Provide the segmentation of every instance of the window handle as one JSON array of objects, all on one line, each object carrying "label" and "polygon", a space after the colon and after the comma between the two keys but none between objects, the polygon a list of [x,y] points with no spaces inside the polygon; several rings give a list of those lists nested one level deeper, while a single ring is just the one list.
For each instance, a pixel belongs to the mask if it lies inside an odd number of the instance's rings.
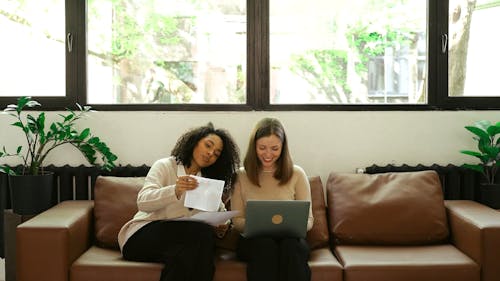
[{"label": "window handle", "polygon": [[67,33],[67,44],[68,52],[71,53],[72,51],[73,39],[73,35],[71,33]]},{"label": "window handle", "polygon": [[446,34],[442,34],[442,40],[441,44],[442,49],[442,53],[445,54],[447,50],[448,44],[448,35]]}]

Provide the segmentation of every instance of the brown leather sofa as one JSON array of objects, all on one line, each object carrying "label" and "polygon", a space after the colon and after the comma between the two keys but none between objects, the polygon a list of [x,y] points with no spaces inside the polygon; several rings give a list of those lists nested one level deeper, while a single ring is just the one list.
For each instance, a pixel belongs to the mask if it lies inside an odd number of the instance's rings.
[{"label": "brown leather sofa", "polygon": [[[98,177],[95,184],[93,201],[65,201],[22,224],[16,230],[16,245],[17,249],[16,266],[17,281],[147,281],[158,281],[163,264],[132,262],[123,260],[118,249],[117,234],[122,225],[132,217],[137,210],[136,203],[137,193],[142,185],[143,178],[112,177]],[[329,238],[323,185],[319,177],[310,177],[313,214],[315,218],[314,226],[308,233],[307,240],[312,250],[309,263],[311,268],[313,281],[342,281],[342,267],[329,248]],[[218,251],[216,259],[215,281],[234,280],[246,280],[246,264],[237,260],[234,250],[238,234],[233,230],[217,243]]]},{"label": "brown leather sofa", "polygon": [[[331,173],[326,186],[326,201],[323,186],[319,177],[310,178],[315,223],[307,238],[312,250],[310,260],[313,281],[325,280],[332,281],[422,280],[485,281],[500,280],[500,212],[471,201],[444,201],[438,176],[434,171],[404,173],[390,173],[375,175],[341,174]],[[136,281],[155,281],[159,279],[162,264],[129,262],[122,259],[117,247],[116,235],[121,225],[136,212],[135,200],[143,178],[98,177],[95,186],[95,196],[93,201],[65,201],[17,227],[17,246],[16,273],[18,281]],[[231,232],[218,242],[215,280],[245,280],[246,265],[235,258],[234,251],[236,233]]]},{"label": "brown leather sofa", "polygon": [[500,212],[472,201],[444,201],[440,180],[435,170],[421,172],[391,173],[369,175],[365,174],[330,174],[326,187],[327,191],[328,213],[330,221],[331,248],[343,267],[343,278],[347,281],[395,281],[399,280],[410,281],[442,281],[446,280],[459,281],[487,281],[500,280]]}]

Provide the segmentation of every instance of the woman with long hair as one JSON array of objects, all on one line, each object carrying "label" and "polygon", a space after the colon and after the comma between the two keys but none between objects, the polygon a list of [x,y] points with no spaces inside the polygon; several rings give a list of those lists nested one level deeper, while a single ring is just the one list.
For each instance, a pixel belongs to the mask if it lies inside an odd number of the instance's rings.
[{"label": "woman with long hair", "polygon": [[[258,122],[250,136],[248,148],[244,161],[244,166],[239,170],[237,180],[231,202],[232,210],[240,211],[239,215],[233,219],[233,224],[236,229],[243,233],[245,225],[245,208],[247,200],[306,200],[311,201],[309,181],[303,169],[293,163],[289,150],[287,137],[283,126],[280,121],[274,118],[265,118]],[[278,280],[283,281],[309,281],[311,275],[308,263],[310,249],[304,238],[282,237],[240,237],[237,247],[237,254],[240,259],[247,262],[247,280],[252,281]],[[311,230],[313,223],[312,211],[310,207],[307,229]]]},{"label": "woman with long hair", "polygon": [[[138,194],[137,203],[138,211],[134,217],[122,227],[118,236],[118,240],[123,257],[128,260],[146,262],[160,262],[165,264],[159,281],[212,281],[214,273],[215,234],[222,235],[227,231],[229,225],[225,224],[216,227],[200,222],[192,221],[174,220],[183,217],[190,217],[200,210],[184,207],[185,192],[198,188],[198,182],[192,175],[221,180],[225,181],[225,191],[229,192],[234,183],[235,174],[239,166],[239,149],[228,132],[222,129],[216,129],[210,124],[192,129],[183,134],[178,140],[169,157],[158,160],[153,164],[146,177],[144,185]],[[224,203],[220,199],[219,210],[225,210]]]}]

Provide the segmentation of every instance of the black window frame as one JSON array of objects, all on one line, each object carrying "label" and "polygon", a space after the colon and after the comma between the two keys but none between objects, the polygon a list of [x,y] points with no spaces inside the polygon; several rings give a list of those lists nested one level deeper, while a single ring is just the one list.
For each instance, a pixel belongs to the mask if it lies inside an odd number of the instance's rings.
[{"label": "black window frame", "polygon": [[[448,1],[427,0],[428,12],[428,18],[427,99],[427,104],[379,104],[375,105],[351,104],[269,104],[269,91],[270,85],[269,76],[269,4],[269,0],[247,0],[247,104],[91,104],[87,104],[86,93],[86,53],[87,47],[86,24],[87,0],[65,0],[66,18],[66,33],[73,37],[73,45],[71,53],[66,47],[66,89],[67,95],[63,97],[36,97],[42,103],[44,110],[62,110],[66,108],[74,108],[76,103],[91,105],[94,109],[108,111],[384,111],[447,110],[491,110],[500,109],[500,97],[448,97],[448,53],[441,50],[442,36],[448,33]],[[8,104],[16,102],[17,97],[0,97],[0,104],[3,108]]]}]

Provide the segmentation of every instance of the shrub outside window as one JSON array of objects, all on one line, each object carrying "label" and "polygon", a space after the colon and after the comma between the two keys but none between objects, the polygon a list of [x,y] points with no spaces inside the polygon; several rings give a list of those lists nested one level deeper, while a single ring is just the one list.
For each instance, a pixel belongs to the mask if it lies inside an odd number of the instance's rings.
[{"label": "shrub outside window", "polygon": [[49,109],[62,109],[75,103],[90,104],[101,110],[299,110],[476,109],[499,109],[500,86],[496,82],[496,66],[500,64],[500,55],[495,48],[500,42],[492,29],[500,23],[500,0],[459,0],[437,1],[405,0],[359,1],[337,0],[112,0],[6,0],[0,2],[0,35],[2,39],[0,46],[0,105],[14,103],[17,96],[36,96]]},{"label": "shrub outside window", "polygon": [[380,1],[340,1],[316,0],[312,1],[294,0],[270,0],[270,61],[271,67],[270,76],[270,101],[274,104],[290,103],[295,104],[422,104],[427,103],[426,75],[427,39],[427,6],[423,0],[395,1],[390,0]]},{"label": "shrub outside window", "polygon": [[95,104],[133,104],[164,103],[171,104],[199,103],[246,104],[246,65],[246,2],[239,0],[222,1],[152,0],[147,1],[141,0],[100,1],[89,1],[88,20],[88,87],[87,96],[89,102]]}]

